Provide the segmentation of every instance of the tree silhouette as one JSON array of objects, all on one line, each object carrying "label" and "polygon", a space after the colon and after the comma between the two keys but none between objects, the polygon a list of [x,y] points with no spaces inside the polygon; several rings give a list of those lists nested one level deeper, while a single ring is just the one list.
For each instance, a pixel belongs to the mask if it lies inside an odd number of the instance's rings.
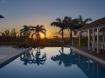
[{"label": "tree silhouette", "polygon": [[72,41],[72,31],[77,27],[78,23],[79,23],[77,19],[72,19],[71,17],[65,16],[62,21],[60,18],[55,19],[57,20],[53,22],[52,21],[51,26],[55,26],[60,28],[60,32],[59,30],[60,33],[61,31],[62,39],[64,39],[64,30],[67,29],[69,30],[70,34],[70,41]]},{"label": "tree silhouette", "polygon": [[30,31],[30,26],[24,25],[22,29],[20,31],[20,36],[21,36],[27,39],[28,38],[29,38],[31,32]]},{"label": "tree silhouette", "polygon": [[10,33],[11,35],[10,30],[6,29],[2,34],[3,37],[10,37]]},{"label": "tree silhouette", "polygon": [[72,32],[76,33],[75,29],[76,29],[80,28],[84,26],[90,21],[91,21],[91,18],[87,18],[83,20],[82,16],[80,14],[79,18],[72,19],[72,17],[70,17],[66,16],[64,19],[64,24],[67,30],[68,29],[70,33],[70,40],[72,43]]},{"label": "tree silhouette", "polygon": [[51,26],[54,26],[60,28],[59,34],[60,33],[62,37],[62,40],[64,40],[64,29],[66,29],[64,22],[64,18],[63,20],[59,18],[58,18],[53,22],[52,21]]},{"label": "tree silhouette", "polygon": [[31,29],[29,30],[33,31],[32,35],[31,36],[32,38],[35,34],[37,41],[38,42],[40,43],[40,37],[41,37],[40,33],[44,34],[45,37],[46,35],[46,30],[44,26],[42,25],[39,25],[35,26],[31,26]]},{"label": "tree silhouette", "polygon": [[72,41],[72,33],[74,25],[73,27],[72,23],[73,25],[73,21],[72,17],[65,16],[64,19],[64,24],[67,30],[68,28],[70,36],[70,41]]},{"label": "tree silhouette", "polygon": [[92,20],[91,18],[82,19],[84,18],[80,15],[79,14],[79,19],[78,17],[80,27],[82,27],[88,24],[89,21],[93,21]]}]

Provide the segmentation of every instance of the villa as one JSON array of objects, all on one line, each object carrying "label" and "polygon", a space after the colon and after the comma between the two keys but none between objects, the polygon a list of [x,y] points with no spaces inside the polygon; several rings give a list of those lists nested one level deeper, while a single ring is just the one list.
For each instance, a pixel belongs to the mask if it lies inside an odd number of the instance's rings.
[{"label": "villa", "polygon": [[101,50],[105,50],[105,17],[100,19],[99,19],[93,22],[92,22],[89,24],[79,29],[78,32],[79,33],[78,36],[79,40],[78,38],[79,42],[79,46],[80,48],[81,44],[82,39],[81,39],[84,33],[85,35],[86,33],[87,39],[87,49],[93,51],[97,52],[98,54],[100,51]]}]

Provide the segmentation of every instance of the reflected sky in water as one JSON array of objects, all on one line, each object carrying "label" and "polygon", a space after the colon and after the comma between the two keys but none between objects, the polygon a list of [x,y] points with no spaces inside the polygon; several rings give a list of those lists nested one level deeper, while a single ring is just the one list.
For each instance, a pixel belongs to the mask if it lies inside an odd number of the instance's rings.
[{"label": "reflected sky in water", "polygon": [[72,53],[70,48],[52,47],[54,48],[48,47],[45,48],[41,49],[37,48],[32,50],[31,51],[26,53],[22,55],[18,58],[7,65],[1,68],[0,71],[0,78],[105,78],[105,68],[100,66],[93,61],[89,59],[74,53],[73,51]]}]

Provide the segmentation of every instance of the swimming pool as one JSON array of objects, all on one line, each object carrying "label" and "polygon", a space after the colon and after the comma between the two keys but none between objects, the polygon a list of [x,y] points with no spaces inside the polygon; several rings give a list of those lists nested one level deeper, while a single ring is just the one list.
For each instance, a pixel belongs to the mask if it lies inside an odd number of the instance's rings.
[{"label": "swimming pool", "polygon": [[73,51],[72,53],[70,48],[58,47],[46,47],[44,48],[33,48],[31,51],[24,54],[23,54],[13,61],[7,65],[1,68],[0,71],[0,78],[105,78],[105,67],[104,67],[100,65],[95,63],[95,62],[88,58],[82,57],[84,56],[79,55],[74,52]]}]

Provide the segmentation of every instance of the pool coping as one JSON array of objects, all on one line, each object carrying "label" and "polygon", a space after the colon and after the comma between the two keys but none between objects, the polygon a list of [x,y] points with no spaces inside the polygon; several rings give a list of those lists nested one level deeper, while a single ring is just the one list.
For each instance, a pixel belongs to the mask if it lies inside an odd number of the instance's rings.
[{"label": "pool coping", "polygon": [[95,61],[96,62],[97,62],[102,65],[105,66],[105,60],[102,59],[98,57],[92,55],[87,52],[74,47],[71,47],[72,50],[76,53],[89,58]]},{"label": "pool coping", "polygon": [[9,56],[4,59],[2,59],[4,60],[0,62],[0,69],[12,61],[17,58],[22,54],[32,49],[30,48],[32,47],[30,47],[26,49],[21,52],[16,53]]}]

